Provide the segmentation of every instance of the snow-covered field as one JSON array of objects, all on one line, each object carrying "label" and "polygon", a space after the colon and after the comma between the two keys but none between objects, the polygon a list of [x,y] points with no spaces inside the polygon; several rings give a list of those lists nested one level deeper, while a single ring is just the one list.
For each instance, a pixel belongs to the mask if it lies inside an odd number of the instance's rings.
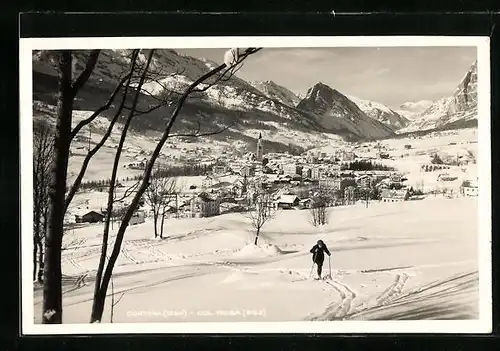
[{"label": "snow-covered field", "polygon": [[[166,239],[154,239],[151,220],[129,227],[114,272],[114,290],[116,299],[124,295],[114,309],[113,322],[244,321],[264,321],[414,319],[478,319],[478,199],[430,197],[424,200],[399,203],[370,203],[369,208],[359,205],[331,208],[329,224],[319,229],[310,225],[307,210],[282,211],[263,228],[258,247],[252,246],[253,232],[248,220],[241,214],[230,214],[210,218],[170,219],[165,225]],[[100,252],[102,224],[94,224],[70,231],[64,236],[63,273],[66,277],[63,289],[63,323],[86,323],[89,319],[92,300],[93,280]],[[312,263],[309,249],[321,238],[331,250],[331,279],[317,281],[309,278]],[[35,323],[40,323],[42,294],[41,289],[34,289]],[[75,287],[69,278],[89,273],[84,286]],[[110,322],[110,296],[102,322]],[[324,267],[325,274],[329,273],[328,259]]]}]

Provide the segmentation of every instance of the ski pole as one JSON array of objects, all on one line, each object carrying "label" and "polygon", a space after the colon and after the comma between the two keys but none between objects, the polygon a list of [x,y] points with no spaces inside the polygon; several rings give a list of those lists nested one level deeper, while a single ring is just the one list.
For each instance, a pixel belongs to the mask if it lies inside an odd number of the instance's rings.
[{"label": "ski pole", "polygon": [[315,262],[313,262],[310,273],[309,278],[312,276],[313,269],[315,264]]},{"label": "ski pole", "polygon": [[315,259],[316,253],[314,253],[313,256],[313,262],[310,273],[309,278],[312,276],[313,269],[315,264]]},{"label": "ski pole", "polygon": [[330,279],[332,279],[331,268],[331,256],[329,256],[329,271]]}]

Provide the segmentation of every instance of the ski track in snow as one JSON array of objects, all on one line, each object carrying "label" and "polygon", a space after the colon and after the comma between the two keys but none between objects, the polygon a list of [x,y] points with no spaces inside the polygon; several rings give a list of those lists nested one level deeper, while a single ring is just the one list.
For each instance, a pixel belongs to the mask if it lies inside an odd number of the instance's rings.
[{"label": "ski track in snow", "polygon": [[[328,290],[334,289],[339,295],[340,299],[336,299],[327,305],[323,313],[305,319],[314,320],[345,320],[364,311],[370,310],[388,305],[403,297],[413,295],[425,290],[425,286],[410,292],[403,294],[403,290],[407,281],[411,277],[404,270],[414,268],[413,266],[399,266],[394,267],[354,270],[335,270],[332,275],[339,277],[355,273],[364,274],[376,274],[384,272],[394,275],[394,282],[375,298],[365,300],[355,304],[357,296],[353,288],[337,279],[323,279],[322,283],[328,286]],[[307,281],[311,279],[307,273],[292,269],[255,267],[264,264],[293,258],[303,253],[299,251],[289,254],[254,259],[248,262],[225,260],[221,261],[199,260],[193,258],[196,256],[213,254],[218,255],[237,252],[229,249],[208,253],[179,254],[177,258],[195,265],[218,267],[227,270],[248,273],[268,274],[279,273],[284,274],[290,272],[301,278],[289,282]],[[138,264],[154,262],[166,262],[174,258],[159,248],[161,241],[156,242],[149,239],[136,239],[123,242],[121,249],[122,256],[132,264]],[[69,249],[71,253],[67,255],[65,261],[69,261],[76,269],[88,271],[77,261],[96,253],[91,251],[78,252],[86,240],[78,237],[74,246]],[[76,285],[63,293],[69,293],[82,287]],[[430,287],[441,284],[443,282],[435,282],[428,285]],[[141,289],[149,285],[135,287],[129,290]],[[193,276],[189,275],[173,278],[175,279]],[[401,273],[394,272],[403,270]],[[190,234],[197,232],[193,230]]]},{"label": "ski track in snow", "polygon": [[474,283],[474,277],[478,280],[478,274],[477,270],[472,272],[462,273],[443,279],[437,280],[410,290],[405,293],[400,292],[408,278],[398,277],[395,283],[388,289],[390,293],[385,292],[378,298],[382,297],[381,303],[370,306],[363,305],[363,307],[352,312],[349,317],[352,319],[356,319],[364,313],[379,310],[388,305],[395,305],[420,301],[423,299],[427,300],[435,296],[443,296],[443,294],[451,294],[462,291],[471,287]]},{"label": "ski track in snow", "polygon": [[406,282],[410,277],[405,273],[397,274],[396,278],[394,283],[387,288],[382,294],[377,297],[376,301],[378,306],[382,306],[387,304],[401,295]]},{"label": "ski track in snow", "polygon": [[121,253],[122,253],[124,257],[133,263],[137,264],[139,263],[138,260],[136,260],[134,256],[130,254],[130,249],[127,247],[131,244],[128,244],[128,242],[123,242],[121,248]]},{"label": "ski track in snow", "polygon": [[[326,291],[334,290],[338,293],[339,297],[326,306],[324,312],[316,315],[303,317],[307,320],[325,321],[346,320],[350,319],[358,314],[395,303],[401,298],[415,295],[434,287],[442,285],[444,281],[436,281],[404,293],[403,290],[410,276],[407,272],[394,272],[414,267],[408,266],[358,270],[336,270],[332,272],[332,279],[323,279],[320,283],[328,287]],[[188,262],[194,265],[201,266],[202,270],[198,267],[198,272],[194,272],[164,279],[160,281],[125,289],[121,292],[125,293],[181,279],[195,277],[200,275],[218,273],[208,267],[221,268],[226,270],[246,273],[271,274],[293,274],[300,278],[289,282],[307,281],[311,279],[306,271],[301,271],[292,269],[255,267],[255,265],[265,264],[276,260],[264,258],[249,265],[240,262],[222,261],[206,261],[183,257],[182,261]],[[394,275],[394,282],[390,285],[377,296],[373,298],[364,299],[355,305],[357,297],[353,287],[339,280],[343,276],[355,273],[364,274],[378,274],[382,272]],[[158,247],[156,243],[149,240],[134,240],[123,243],[121,250],[124,257],[135,264],[144,263],[135,256],[145,254],[154,256],[155,261],[164,261],[172,258]],[[64,294],[80,289],[82,286],[75,286],[64,292]],[[285,260],[293,255],[281,255],[278,260]],[[70,262],[80,266],[74,259],[70,257]],[[147,253],[140,249],[147,249]],[[447,283],[453,281],[452,277]],[[270,257],[275,259],[279,257]]]},{"label": "ski track in snow", "polygon": [[[311,320],[344,320],[367,309],[371,309],[387,305],[401,297],[420,292],[421,289],[405,294],[402,293],[404,287],[410,276],[404,272],[395,274],[394,282],[385,289],[380,295],[375,298],[374,303],[370,304],[366,301],[362,301],[356,305],[354,303],[356,299],[356,294],[350,286],[335,279],[325,279],[321,281],[330,288],[336,290],[340,297],[340,301],[336,300],[326,307],[325,311],[319,315],[311,318]],[[298,280],[293,280],[290,282],[306,281],[311,278],[305,273],[293,269],[273,268],[255,268],[247,264],[258,265],[287,259],[289,255],[262,258],[253,262],[210,261],[198,260],[191,258],[197,254],[181,256],[182,260],[196,265],[213,266],[233,271],[248,273],[257,273],[261,274],[278,272],[283,274],[291,272],[300,277]],[[137,255],[145,255],[154,259],[146,261],[149,262],[156,262],[170,260],[173,259],[162,250],[155,243],[148,239],[125,241],[121,249],[124,258],[135,264],[146,263],[137,258]],[[340,277],[347,274],[357,273],[366,274],[376,274],[382,272],[387,272],[411,268],[411,266],[402,266],[400,267],[391,267],[375,269],[355,270],[338,270],[332,274]],[[84,268],[71,257],[70,262],[80,268]],[[140,249],[147,249],[147,253]],[[234,252],[236,250],[222,250]],[[142,288],[137,287],[132,290]]]},{"label": "ski track in snow", "polygon": [[86,239],[84,238],[80,238],[80,237],[75,239],[72,246],[71,246],[65,249],[69,251],[70,251],[70,255],[66,256],[61,262],[65,262],[69,261],[75,268],[79,269],[83,269],[84,267],[78,263],[77,259],[78,260],[85,256],[85,253],[82,254],[80,250],[83,245],[86,241]]},{"label": "ski track in snow", "polygon": [[[417,295],[436,286],[449,285],[449,282],[437,281],[403,293],[407,282],[412,275],[408,270],[423,268],[441,267],[444,263],[434,264],[376,267],[368,269],[337,269],[332,271],[333,279],[325,279],[318,283],[325,288],[321,289],[330,293],[334,290],[339,296],[329,303],[325,303],[324,311],[312,316],[305,316],[305,320],[345,320],[355,318],[358,314],[398,303],[399,299]],[[170,255],[163,250],[162,245],[168,238],[163,240],[141,239],[134,239],[123,242],[121,248],[122,257],[125,261],[121,265],[161,262],[168,265],[161,265],[156,268],[166,268],[166,266],[195,266],[197,271],[166,279],[136,286],[122,291],[129,292],[181,279],[195,277],[200,275],[222,273],[218,268],[230,271],[268,275],[272,279],[281,274],[292,274],[290,283],[310,280],[308,269],[302,270],[265,266],[271,263],[284,262],[282,267],[286,267],[285,261],[309,254],[307,250],[289,251],[279,255],[264,257],[234,257],[230,255],[238,249],[224,249],[220,250]],[[367,297],[357,296],[353,285],[341,281],[343,276],[356,275],[378,275],[382,273],[394,276],[394,281],[388,283],[384,290],[375,296]],[[72,241],[72,246],[68,247],[63,261],[69,263],[80,271],[91,272],[78,261],[100,253],[98,245],[82,246],[86,243],[86,238],[77,238]],[[472,260],[446,262],[445,265],[462,265]],[[201,235],[204,231],[192,230],[188,235]],[[82,287],[76,285],[63,293],[69,293]],[[313,282],[311,289],[318,288]],[[168,261],[175,259],[175,264]],[[77,279],[79,275],[71,277]]]},{"label": "ski track in snow", "polygon": [[342,320],[348,315],[351,310],[353,302],[357,295],[353,291],[349,286],[338,281],[334,279],[329,280],[325,280],[325,283],[331,286],[340,293],[341,301],[337,303],[333,303],[332,305],[328,306],[326,310],[322,316],[326,317],[328,321],[329,320]]}]

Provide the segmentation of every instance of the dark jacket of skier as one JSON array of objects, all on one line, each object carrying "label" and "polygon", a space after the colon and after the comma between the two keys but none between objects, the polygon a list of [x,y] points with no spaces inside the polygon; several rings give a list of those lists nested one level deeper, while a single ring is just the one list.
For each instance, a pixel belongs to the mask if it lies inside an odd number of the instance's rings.
[{"label": "dark jacket of skier", "polygon": [[328,249],[327,247],[322,240],[319,240],[317,244],[313,246],[311,250],[310,251],[313,255],[313,262],[314,262],[319,265],[322,265],[324,260],[324,255],[325,251],[328,256],[332,255],[331,254]]}]

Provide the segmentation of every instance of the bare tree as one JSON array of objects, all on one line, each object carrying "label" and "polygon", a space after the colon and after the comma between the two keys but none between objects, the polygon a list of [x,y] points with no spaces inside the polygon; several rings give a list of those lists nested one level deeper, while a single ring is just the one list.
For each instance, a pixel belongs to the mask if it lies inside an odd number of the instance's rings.
[{"label": "bare tree", "polygon": [[[112,169],[112,174],[108,192],[108,197],[101,250],[101,253],[95,280],[94,295],[91,317],[91,322],[101,320],[102,314],[104,307],[104,300],[100,300],[101,282],[108,252],[108,244],[110,225],[112,218],[114,205],[116,201],[115,194],[115,189],[119,162],[127,134],[131,122],[135,112],[133,108],[130,108],[121,133],[119,143],[116,151]],[[133,98],[133,106],[137,106],[138,100],[140,96],[141,89],[144,83],[148,69],[154,54],[154,50],[150,50],[146,67],[143,71]],[[131,64],[131,72],[134,72],[136,67],[139,50],[134,50],[134,53]],[[95,310],[99,310],[100,316],[96,320],[94,317]],[[126,99],[126,94],[125,93],[122,102],[124,103]],[[127,85],[130,85],[130,77]],[[102,302],[102,306],[98,305]]]},{"label": "bare tree", "polygon": [[146,203],[150,206],[153,213],[154,231],[155,238],[159,237],[163,238],[164,221],[166,216],[168,207],[175,202],[178,193],[177,178],[162,176],[158,175],[152,175],[150,183],[145,193],[145,197]]},{"label": "bare tree", "polygon": [[254,245],[257,245],[260,233],[262,228],[267,222],[273,218],[276,212],[273,205],[272,196],[268,191],[263,190],[259,190],[254,193],[254,209],[248,212],[247,216],[250,220],[252,225],[255,230],[256,236],[255,235]]},{"label": "bare tree", "polygon": [[[127,94],[131,82],[137,81],[138,77],[134,70],[135,59],[130,60],[132,68],[119,82],[106,103],[96,110],[92,115],[78,123],[75,128],[71,129],[72,122],[73,104],[78,92],[85,84],[93,72],[100,54],[100,50],[93,50],[89,53],[87,62],[82,72],[74,79],[73,51],[68,50],[56,52],[57,61],[58,79],[56,117],[56,126],[53,141],[54,148],[50,174],[51,182],[49,186],[49,209],[46,213],[47,220],[45,225],[47,234],[45,244],[44,271],[43,323],[62,323],[61,252],[64,216],[73,197],[78,190],[90,160],[104,144],[110,135],[125,106]],[[102,139],[86,156],[80,171],[74,182],[66,195],[67,169],[71,142],[80,131],[94,120],[103,112],[115,106],[114,101],[122,90],[124,91],[123,98]],[[144,111],[137,111],[136,115],[149,113],[163,105],[159,104],[154,107]],[[131,56],[137,55],[140,50],[134,50]]]},{"label": "bare tree", "polygon": [[[261,48],[250,48],[243,51],[232,65],[228,66],[223,64],[211,70],[192,83],[176,101],[176,106],[166,124],[165,129],[148,161],[140,183],[129,206],[127,208],[118,230],[111,254],[105,268],[103,263],[106,259],[106,249],[101,250],[101,258],[96,277],[96,286],[91,315],[91,322],[96,322],[102,319],[107,292],[114,266],[119,255],[126,230],[133,215],[137,208],[139,203],[149,184],[150,178],[156,161],[159,156],[160,152],[168,138],[173,136],[171,132],[173,126],[186,100],[191,94],[204,92],[219,82],[230,79],[233,74],[240,68],[242,63],[248,56],[258,52]],[[184,135],[190,137],[196,137],[212,135],[220,133],[227,128],[202,133],[201,131]],[[119,159],[122,150],[119,146],[115,155],[115,160],[112,173],[115,173],[118,167],[117,159]],[[136,112],[137,100],[140,96],[136,95],[130,108],[131,111]],[[151,50],[147,62],[143,71],[147,72],[154,50]],[[137,90],[140,90],[145,77],[141,75]],[[113,192],[114,182],[110,183],[110,192]],[[122,132],[122,138],[125,138],[127,128],[124,128],[125,133]],[[129,119],[133,117],[129,115],[126,124],[129,123]],[[103,236],[103,243],[108,238]]]},{"label": "bare tree", "polygon": [[326,200],[320,197],[317,197],[312,200],[311,207],[309,210],[311,219],[310,220],[312,225],[316,227],[323,225],[326,225],[328,222],[328,214]]},{"label": "bare tree", "polygon": [[97,109],[92,115],[78,123],[75,127],[71,130],[73,109],[73,104],[79,90],[84,86],[94,70],[101,50],[93,50],[89,53],[87,62],[82,72],[73,81],[73,53],[70,49],[56,52],[57,61],[58,79],[56,117],[56,126],[53,141],[54,148],[50,174],[51,182],[49,186],[49,209],[47,217],[47,233],[45,242],[44,275],[43,323],[62,323],[61,251],[64,216],[73,197],[78,190],[90,160],[104,144],[108,138],[124,107],[126,94],[130,84],[125,87],[122,101],[102,140],[88,153],[77,177],[66,195],[66,191],[68,159],[71,142],[80,131],[94,120],[103,112],[114,106],[114,102],[119,93],[123,88],[125,82],[130,83],[133,75],[131,71],[120,80],[106,103]]},{"label": "bare tree", "polygon": [[48,189],[50,182],[50,169],[52,160],[53,146],[52,141],[53,131],[49,124],[43,120],[38,123],[35,123],[33,133],[33,204],[34,226],[33,237],[34,241],[33,254],[33,281],[42,282],[43,278],[44,257],[43,253],[44,249],[43,245],[46,233],[49,201],[48,196]]},{"label": "bare tree", "polygon": [[[139,184],[139,182],[135,182],[135,183],[128,187],[119,198],[116,192],[113,193],[113,203],[112,210],[110,218],[111,225],[111,229],[113,229],[113,225],[115,221],[121,221],[125,213],[126,207],[122,205],[124,201],[131,196],[132,196],[135,190]],[[117,203],[120,206],[116,206]]]},{"label": "bare tree", "polygon": [[327,185],[321,185],[313,191],[313,194],[311,198],[311,206],[309,210],[310,214],[310,221],[315,227],[328,224],[328,208],[336,203],[340,191],[331,186]]},{"label": "bare tree", "polygon": [[49,206],[45,247],[44,267],[43,324],[49,324],[62,323],[62,291],[61,250],[65,209],[65,199],[69,153],[72,136],[71,127],[74,100],[79,90],[89,78],[95,67],[100,51],[96,50],[92,51],[84,69],[78,77],[73,82],[72,61],[72,54],[70,50],[59,51],[57,64],[58,68],[57,108],[56,125],[53,144],[54,148],[49,190],[50,205]]}]

